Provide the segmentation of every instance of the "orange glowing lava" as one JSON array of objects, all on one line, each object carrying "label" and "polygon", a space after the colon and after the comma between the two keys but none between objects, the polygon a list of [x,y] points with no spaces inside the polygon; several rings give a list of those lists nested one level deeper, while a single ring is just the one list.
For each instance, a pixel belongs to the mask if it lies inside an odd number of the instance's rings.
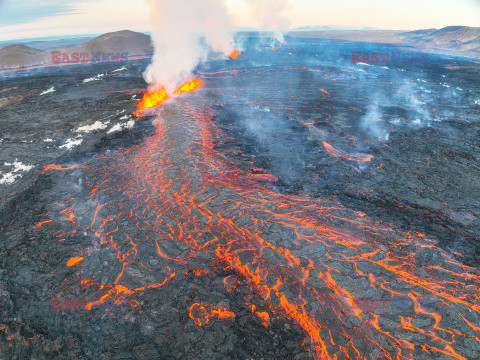
[{"label": "orange glowing lava", "polygon": [[227,55],[227,58],[236,59],[241,53],[236,49],[234,49],[231,53]]},{"label": "orange glowing lava", "polygon": [[[144,94],[142,98],[137,104],[138,112],[134,112],[133,114],[138,117],[141,117],[144,109],[147,109],[155,107],[159,105],[170,98],[170,97],[164,87],[158,90],[148,91]],[[193,91],[202,85],[201,79],[197,78],[191,81],[188,81],[181,85],[177,90],[172,93],[176,95]]]},{"label": "orange glowing lava", "polygon": [[67,267],[71,267],[79,263],[84,260],[84,257],[72,257],[72,258],[68,260],[67,265]]},{"label": "orange glowing lava", "polygon": [[268,313],[264,312],[256,312],[255,314],[262,320],[262,324],[266,327],[268,327],[270,323],[270,317]]},{"label": "orange glowing lava", "polygon": [[52,164],[42,167],[44,171],[54,170],[59,171],[65,171],[74,169],[78,168],[78,165],[68,166],[63,166]]},{"label": "orange glowing lava", "polygon": [[46,220],[48,221],[43,221],[38,223],[35,227],[35,229],[41,228],[44,224],[50,223],[54,220]]},{"label": "orange glowing lava", "polygon": [[202,85],[202,83],[201,79],[197,78],[192,81],[184,83],[181,87],[174,92],[174,94],[180,94],[193,91]]},{"label": "orange glowing lava", "polygon": [[147,108],[151,108],[157,106],[161,103],[169,99],[169,97],[165,89],[161,88],[162,89],[152,91],[148,91],[137,104],[137,107],[140,111]]},{"label": "orange glowing lava", "polygon": [[202,326],[206,324],[210,321],[210,317],[216,316],[218,319],[223,320],[236,317],[236,315],[232,312],[222,308],[216,308],[205,304],[199,303],[195,303],[190,306],[189,311],[189,316],[194,322],[198,326]]}]

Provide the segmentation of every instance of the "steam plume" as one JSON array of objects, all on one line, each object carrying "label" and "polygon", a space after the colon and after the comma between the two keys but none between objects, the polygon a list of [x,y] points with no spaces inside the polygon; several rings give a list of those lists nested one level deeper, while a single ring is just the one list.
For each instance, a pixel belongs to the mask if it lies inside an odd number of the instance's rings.
[{"label": "steam plume", "polygon": [[161,87],[171,90],[185,79],[199,63],[205,60],[210,50],[221,52],[225,54],[231,52],[234,48],[229,14],[222,0],[147,0],[151,8],[152,38],[155,50],[152,62],[145,72],[144,77],[151,89],[157,89]]},{"label": "steam plume", "polygon": [[[231,19],[226,7],[224,0],[146,0],[151,8],[152,38],[155,50],[152,62],[144,73],[144,77],[149,85],[150,90],[158,90],[164,86],[169,93],[187,78],[198,64],[206,59],[210,51],[220,52],[226,55],[234,50],[233,32]],[[246,0],[250,8],[252,19],[255,19],[259,27],[274,29],[285,28],[290,24],[284,15],[290,4],[288,0]],[[283,41],[283,35],[278,32],[276,39]]]},{"label": "steam plume", "polygon": [[288,0],[247,0],[251,11],[251,16],[257,22],[257,26],[269,29],[285,29],[290,27],[290,22],[285,13],[293,7]]}]

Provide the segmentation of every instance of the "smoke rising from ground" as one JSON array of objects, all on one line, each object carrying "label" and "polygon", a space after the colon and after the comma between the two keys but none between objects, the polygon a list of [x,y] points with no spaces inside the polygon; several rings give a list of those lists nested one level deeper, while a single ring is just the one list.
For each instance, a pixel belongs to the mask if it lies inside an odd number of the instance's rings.
[{"label": "smoke rising from ground", "polygon": [[289,1],[285,0],[247,0],[251,13],[251,17],[256,20],[258,27],[270,29],[285,29],[290,27],[290,21],[286,16],[286,12],[291,9],[292,6]]},{"label": "smoke rising from ground", "polygon": [[[232,52],[235,47],[233,38],[232,19],[223,0],[146,0],[151,8],[150,20],[152,25],[152,39],[155,50],[151,63],[145,72],[144,77],[151,90],[165,87],[168,92],[187,79],[198,64],[205,60],[211,51],[220,52],[226,55]],[[286,0],[246,0],[251,10],[251,14],[257,21],[259,27],[273,29],[288,28],[289,22],[284,15],[290,3]],[[277,31],[276,38],[283,41],[283,35]]]},{"label": "smoke rising from ground", "polygon": [[164,86],[167,90],[171,90],[185,79],[199,63],[205,60],[210,50],[221,52],[227,54],[234,49],[230,17],[222,0],[147,0],[151,8],[152,38],[155,50],[152,62],[143,75],[151,88],[157,89]]}]

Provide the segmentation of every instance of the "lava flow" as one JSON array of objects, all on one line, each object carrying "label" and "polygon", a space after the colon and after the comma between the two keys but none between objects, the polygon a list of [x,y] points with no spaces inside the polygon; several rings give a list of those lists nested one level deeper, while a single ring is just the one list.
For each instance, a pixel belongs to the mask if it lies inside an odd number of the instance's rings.
[{"label": "lava flow", "polygon": [[[215,322],[236,319],[237,310],[255,317],[261,326],[290,322],[304,334],[305,342],[297,344],[317,359],[425,359],[441,356],[467,360],[468,350],[463,344],[468,342],[480,346],[479,318],[480,278],[475,269],[464,266],[436,248],[435,243],[421,234],[401,232],[370,220],[363,213],[349,210],[334,200],[278,194],[263,186],[254,174],[246,173],[216,147],[224,136],[213,120],[217,112],[210,101],[197,94],[180,98],[157,109],[156,133],[137,147],[110,153],[71,169],[71,176],[82,176],[82,182],[89,192],[88,206],[83,200],[84,193],[77,189],[64,203],[76,217],[75,230],[90,235],[93,240],[78,254],[72,254],[66,265],[74,269],[81,285],[88,292],[97,291],[101,302],[110,299],[119,302],[128,297],[134,299],[147,291],[157,291],[171,282],[183,287],[192,277],[209,278],[214,285],[217,276],[223,276],[221,285],[226,298],[235,291],[244,291],[243,310],[211,304],[207,294],[187,304],[185,312],[198,326],[212,326]],[[399,297],[412,303],[408,309],[365,308],[359,299],[378,299],[384,303]],[[93,265],[107,260],[115,276],[102,276],[92,271]],[[371,155],[346,155],[323,143],[332,155],[359,161],[370,161]],[[44,170],[64,175],[68,168],[53,165]],[[166,99],[166,92],[161,92],[157,99]],[[139,107],[152,104],[142,99]],[[266,176],[268,181],[275,181],[276,177]],[[433,299],[430,305],[426,305],[425,299]],[[424,259],[436,259],[434,264]]]}]

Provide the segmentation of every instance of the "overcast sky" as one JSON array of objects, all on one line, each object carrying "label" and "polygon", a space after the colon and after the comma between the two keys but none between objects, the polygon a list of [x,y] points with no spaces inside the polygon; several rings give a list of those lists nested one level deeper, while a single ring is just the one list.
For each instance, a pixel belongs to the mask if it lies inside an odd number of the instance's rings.
[{"label": "overcast sky", "polygon": [[[412,29],[439,28],[450,25],[480,26],[480,0],[290,0],[292,5],[286,8],[284,15],[292,27],[315,25],[362,26],[391,29]],[[0,0],[0,40],[7,40],[61,35],[94,34],[125,29],[140,31],[149,31],[148,7],[144,0],[79,0]],[[260,26],[249,12],[244,0],[226,0],[236,26]]]}]

